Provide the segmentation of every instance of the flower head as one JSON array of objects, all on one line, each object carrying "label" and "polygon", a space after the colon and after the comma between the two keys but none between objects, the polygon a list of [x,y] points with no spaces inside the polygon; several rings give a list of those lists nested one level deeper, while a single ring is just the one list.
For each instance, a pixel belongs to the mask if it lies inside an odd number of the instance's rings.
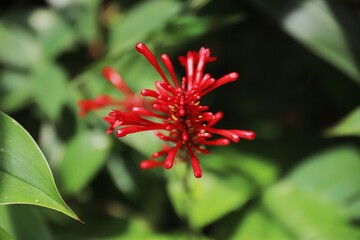
[{"label": "flower head", "polygon": [[[145,103],[145,100],[134,100],[136,95],[128,88],[122,80],[115,81],[109,80],[128,98],[122,102],[118,102],[107,96],[102,96],[90,102],[83,101],[80,105],[83,112],[110,105],[118,105],[122,108],[113,110],[103,119],[110,125],[106,133],[116,132],[117,137],[121,138],[129,134],[145,131],[154,131],[158,138],[166,143],[159,152],[154,153],[151,158],[141,162],[140,167],[146,169],[161,166],[169,169],[173,166],[176,156],[183,160],[189,159],[193,168],[194,176],[198,178],[202,176],[202,171],[197,157],[200,153],[209,154],[205,146],[213,145],[218,146],[227,145],[231,142],[238,142],[242,138],[252,140],[256,137],[254,132],[245,130],[229,129],[218,129],[213,126],[223,118],[223,112],[211,113],[208,106],[201,105],[200,101],[203,96],[217,88],[238,78],[238,74],[234,71],[216,80],[209,74],[204,72],[205,64],[216,59],[210,55],[210,50],[202,47],[199,52],[189,51],[186,56],[180,56],[179,61],[186,70],[186,75],[178,83],[170,57],[165,54],[161,54],[161,60],[169,73],[171,81],[166,76],[155,57],[144,43],[138,43],[135,48],[148,60],[163,79],[155,83],[156,90],[143,89],[140,94],[150,100]],[[107,79],[122,79],[119,77],[110,77],[111,74],[104,74]],[[154,160],[162,157],[162,160]],[[216,139],[215,135],[221,136]]]}]

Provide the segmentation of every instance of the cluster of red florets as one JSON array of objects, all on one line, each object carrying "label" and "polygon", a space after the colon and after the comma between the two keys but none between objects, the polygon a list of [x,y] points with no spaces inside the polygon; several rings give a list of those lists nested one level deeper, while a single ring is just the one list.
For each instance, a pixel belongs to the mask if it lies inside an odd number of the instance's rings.
[{"label": "cluster of red florets", "polygon": [[[176,156],[185,156],[190,159],[195,177],[202,177],[202,172],[197,155],[201,153],[208,154],[207,145],[227,145],[231,142],[237,142],[242,138],[250,140],[255,139],[255,133],[251,131],[233,129],[229,130],[214,128],[215,124],[220,121],[223,116],[222,112],[213,113],[209,111],[209,107],[200,105],[200,98],[214,89],[239,78],[235,71],[226,75],[217,80],[211,77],[208,73],[204,74],[204,67],[207,62],[215,61],[215,58],[210,56],[210,50],[202,47],[199,52],[189,51],[186,57],[180,56],[179,60],[186,70],[186,76],[181,79],[181,86],[177,81],[172,63],[166,54],[161,54],[161,59],[171,77],[172,82],[169,81],[155,57],[144,43],[138,43],[135,48],[151,63],[161,76],[162,80],[155,82],[156,90],[142,89],[141,96],[152,99],[147,101],[133,93],[118,74],[111,68],[104,68],[103,74],[113,85],[125,95],[125,100],[116,100],[106,95],[99,96],[93,100],[83,100],[79,102],[80,114],[85,114],[89,111],[108,106],[114,106],[118,109],[113,110],[104,119],[109,125],[108,134],[116,130],[117,137],[124,137],[128,134],[145,131],[155,131],[156,136],[167,143],[160,151],[153,154],[152,158],[141,162],[140,167],[146,169],[162,166],[168,169],[172,167]],[[221,136],[222,137],[214,139],[213,134]],[[178,154],[180,150],[188,154]],[[164,160],[154,160],[164,156]]]}]

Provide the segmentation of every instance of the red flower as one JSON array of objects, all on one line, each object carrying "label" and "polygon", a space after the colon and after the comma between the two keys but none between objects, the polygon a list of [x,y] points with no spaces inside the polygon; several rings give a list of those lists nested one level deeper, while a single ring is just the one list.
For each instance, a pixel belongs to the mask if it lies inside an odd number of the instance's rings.
[{"label": "red flower", "polygon": [[[104,74],[118,89],[126,95],[127,99],[122,102],[113,101],[111,97],[103,96],[90,102],[80,102],[83,113],[107,105],[120,105],[121,109],[112,111],[104,119],[110,126],[106,133],[110,133],[116,129],[116,134],[119,138],[134,133],[144,131],[155,131],[156,136],[167,143],[160,151],[153,154],[151,159],[141,161],[140,168],[145,169],[162,166],[168,169],[173,166],[175,157],[181,152],[181,156],[186,156],[190,159],[195,177],[202,177],[202,172],[197,155],[201,153],[208,154],[207,145],[227,145],[231,142],[238,142],[241,137],[252,141],[255,137],[255,133],[251,131],[233,129],[229,130],[214,128],[215,124],[220,121],[223,116],[222,112],[213,113],[209,111],[209,107],[200,105],[201,97],[213,90],[225,84],[236,80],[239,75],[235,72],[230,73],[217,80],[211,77],[208,73],[204,74],[204,67],[207,62],[215,61],[215,58],[210,56],[210,50],[202,47],[199,52],[189,51],[186,57],[180,56],[179,61],[186,69],[186,76],[182,78],[180,85],[177,81],[171,61],[166,54],[161,54],[161,59],[170,75],[172,82],[168,79],[154,56],[144,43],[138,43],[135,48],[151,63],[161,76],[163,80],[155,82],[156,90],[143,89],[140,95],[153,99],[146,104],[142,101],[136,100],[135,95],[121,80],[113,81],[109,74]],[[164,160],[153,160],[163,156]],[[222,137],[213,139],[214,134]],[[104,72],[111,71],[107,67]]]},{"label": "red flower", "polygon": [[107,106],[116,107],[122,110],[127,111],[131,110],[132,107],[137,106],[144,106],[145,103],[143,98],[136,95],[126,84],[121,77],[115,70],[110,67],[105,67],[102,72],[103,76],[119,90],[125,97],[125,98],[121,100],[115,99],[110,96],[106,95],[101,95],[92,100],[82,100],[77,103],[80,109],[79,113],[80,117],[86,115],[88,112],[106,107]]}]

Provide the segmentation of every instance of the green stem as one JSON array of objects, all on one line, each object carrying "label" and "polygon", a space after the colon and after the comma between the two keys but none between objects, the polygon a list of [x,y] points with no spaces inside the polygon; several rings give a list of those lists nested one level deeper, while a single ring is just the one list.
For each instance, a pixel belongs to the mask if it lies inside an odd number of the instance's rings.
[{"label": "green stem", "polygon": [[197,229],[193,228],[193,227],[190,222],[191,213],[192,209],[191,206],[192,202],[191,191],[189,183],[189,173],[191,169],[189,164],[186,164],[186,168],[185,172],[182,177],[182,182],[184,193],[183,203],[184,207],[184,211],[183,220],[184,222],[187,235],[187,239],[191,240],[192,239],[197,239],[198,231]]}]

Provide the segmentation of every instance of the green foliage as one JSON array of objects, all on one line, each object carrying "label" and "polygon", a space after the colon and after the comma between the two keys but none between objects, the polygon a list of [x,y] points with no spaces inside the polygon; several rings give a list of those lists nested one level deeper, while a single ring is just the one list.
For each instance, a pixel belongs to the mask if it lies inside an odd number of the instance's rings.
[{"label": "green foliage", "polygon": [[275,180],[276,176],[276,169],[265,160],[257,156],[242,154],[235,151],[223,151],[214,153],[206,158],[202,165],[206,173],[201,179],[195,179],[192,173],[188,171],[187,178],[185,184],[182,180],[186,166],[177,166],[179,173],[169,173],[168,191],[173,204],[179,215],[188,218],[191,225],[195,228],[200,228],[209,224],[230,212],[240,208],[269,184]]},{"label": "green foliage", "polygon": [[79,219],[70,208],[63,201],[56,188],[51,172],[47,163],[39,148],[29,134],[14,120],[3,113],[0,113],[0,120],[1,124],[0,129],[0,157],[1,163],[0,180],[1,184],[0,201],[0,205],[20,203],[36,205],[54,209],[70,216],[76,219]]},{"label": "green foliage", "polygon": [[328,135],[333,137],[340,136],[360,136],[360,108],[358,107],[355,109],[341,120],[340,122],[330,129],[327,132]]},{"label": "green foliage", "polygon": [[26,74],[13,71],[9,70],[5,70],[2,72],[1,79],[2,87],[1,91],[0,102],[1,109],[5,111],[13,111],[19,108],[26,106],[30,100],[32,96],[32,83],[30,77]]},{"label": "green foliage", "polygon": [[230,239],[240,239],[244,238],[257,239],[357,239],[360,235],[360,230],[356,227],[349,224],[349,220],[353,217],[359,217],[354,215],[355,211],[349,211],[353,205],[358,204],[360,199],[358,198],[360,162],[360,153],[357,148],[349,146],[342,146],[336,148],[330,149],[305,159],[301,165],[283,179],[275,184],[265,191],[260,203],[251,208],[247,213],[245,218],[240,222]]},{"label": "green foliage", "polygon": [[[358,8],[349,1],[315,0],[279,1],[149,0],[128,1],[72,0],[67,1],[49,0],[41,2],[30,0],[7,2],[0,12],[0,110],[8,114],[0,113],[0,227],[0,239],[92,240],[97,239],[259,239],[281,240],[304,239],[358,239],[360,235],[360,152],[359,127],[360,37]],[[145,42],[158,58],[162,52],[169,53],[179,78],[185,73],[176,59],[190,50],[197,50],[202,46],[210,48],[217,61],[206,66],[206,70],[216,79],[231,71],[239,72],[240,79],[203,98],[212,111],[224,111],[224,118],[219,125],[225,129],[250,129],[257,133],[256,141],[245,141],[211,150],[211,154],[199,156],[203,172],[203,178],[195,179],[189,165],[178,160],[171,170],[155,169],[144,171],[139,169],[139,162],[160,149],[161,143],[150,131],[120,138],[105,134],[106,127],[101,118],[107,115],[108,110],[93,112],[82,118],[78,117],[77,101],[107,94],[119,99],[125,97],[101,76],[102,67],[111,66],[119,72],[132,90],[137,93],[144,88],[154,88],[154,82],[160,78],[156,70],[133,48],[137,42]],[[76,219],[76,215],[64,202],[57,189],[86,224],[79,223],[46,208],[54,209]]]},{"label": "green foliage", "polygon": [[12,235],[10,235],[1,228],[0,229],[0,238],[4,240],[12,240],[14,239],[10,236]]},{"label": "green foliage", "polygon": [[164,27],[164,26],[174,15],[179,13],[181,6],[178,1],[170,0],[156,0],[154,1],[145,1],[135,6],[125,14],[113,21],[109,27],[110,33],[111,33],[109,41],[110,54],[116,54],[123,49],[128,49],[133,47],[138,42],[146,40],[149,34],[156,30]]},{"label": "green foliage", "polygon": [[0,226],[5,229],[16,239],[24,240],[27,239],[45,239],[52,240],[54,239],[45,220],[44,216],[38,213],[35,208],[29,206],[23,205],[8,205],[6,206],[0,206],[0,213],[2,217],[0,221]]},{"label": "green foliage", "polygon": [[[278,183],[266,192],[264,198],[264,205],[273,216],[297,239],[311,238],[318,239],[357,239],[360,235],[360,230],[349,224],[349,214],[347,211],[352,204],[359,201],[358,194],[359,185],[360,181],[358,172],[360,171],[360,153],[356,148],[350,147],[338,147],[313,156],[308,159],[285,179]],[[318,173],[325,170],[322,174]]]},{"label": "green foliage", "polygon": [[39,108],[45,116],[53,120],[58,118],[64,104],[65,99],[67,90],[66,87],[67,79],[65,74],[63,70],[57,66],[53,64],[48,62],[49,63],[40,64],[33,68],[33,71],[31,75],[33,86],[34,99]]},{"label": "green foliage", "polygon": [[88,183],[105,162],[110,145],[110,139],[98,132],[83,131],[85,132],[77,134],[66,146],[60,168],[59,175],[64,191],[70,194],[77,193],[88,184]]},{"label": "green foliage", "polygon": [[[266,13],[277,21],[287,33],[320,57],[342,71],[358,83],[360,83],[360,73],[357,60],[353,55],[352,51],[360,52],[360,47],[352,33],[346,26],[344,27],[341,26],[341,21],[347,13],[343,8],[334,2],[325,0],[311,1],[301,1],[288,3],[284,6],[282,1],[278,1],[275,5],[271,2],[256,0],[252,2]],[[334,11],[330,8],[339,8]]]},{"label": "green foliage", "polygon": [[34,30],[37,39],[41,47],[44,57],[51,59],[62,53],[63,51],[68,49],[74,45],[75,37],[74,31],[65,20],[55,12],[48,9],[39,9],[30,13],[28,18],[29,24]]},{"label": "green foliage", "polygon": [[30,65],[34,64],[40,59],[41,53],[41,48],[38,42],[36,41],[34,36],[30,34],[28,30],[17,26],[12,26],[10,24],[0,23],[0,31],[2,38],[0,42],[0,59],[2,63],[12,66],[17,67],[22,67],[26,68]]}]

